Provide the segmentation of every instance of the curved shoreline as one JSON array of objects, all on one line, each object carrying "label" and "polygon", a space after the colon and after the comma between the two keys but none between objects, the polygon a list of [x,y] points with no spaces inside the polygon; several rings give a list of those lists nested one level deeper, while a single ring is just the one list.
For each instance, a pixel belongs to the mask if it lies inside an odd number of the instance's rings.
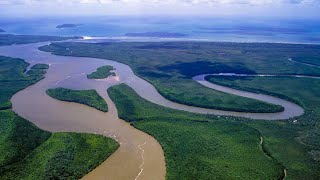
[{"label": "curved shoreline", "polygon": [[[34,44],[18,45],[6,46],[0,47],[0,54],[24,59],[31,64],[40,63],[51,64],[45,79],[15,94],[12,99],[13,109],[16,113],[34,123],[45,130],[54,131],[67,131],[97,133],[110,137],[116,140],[120,143],[120,148],[96,169],[84,177],[84,179],[103,179],[107,178],[114,179],[165,179],[165,168],[164,155],[160,144],[152,137],[136,129],[129,124],[119,119],[116,107],[108,95],[106,90],[110,87],[117,84],[124,83],[131,87],[143,98],[153,103],[174,109],[202,114],[212,114],[217,115],[243,117],[252,119],[269,120],[276,120],[287,119],[302,115],[304,112],[303,108],[295,104],[285,100],[271,96],[241,91],[214,84],[205,80],[205,76],[210,74],[197,76],[193,77],[194,80],[203,85],[212,89],[236,95],[259,100],[273,104],[284,106],[285,111],[277,113],[247,113],[218,110],[194,107],[176,103],[165,99],[156,89],[153,85],[141,78],[135,75],[129,66],[115,61],[94,58],[63,56],[59,56],[38,50],[39,47],[49,43],[36,43]],[[45,90],[56,87],[61,87],[79,90],[86,89],[95,89],[103,99],[107,102],[109,109],[109,113],[104,113],[83,105],[72,103],[68,103],[55,100],[46,95]],[[103,80],[88,80],[85,75],[104,65],[112,65],[115,69],[117,76],[108,78]],[[255,75],[258,76],[278,76],[276,75]]]},{"label": "curved shoreline", "polygon": [[[245,113],[233,112],[232,114],[233,116],[242,117],[246,116],[248,118],[254,119],[277,120],[289,119],[303,115],[304,109],[300,106],[296,104],[286,100],[276,97],[268,95],[256,93],[249,92],[235,89],[227,87],[212,83],[206,80],[205,77],[212,75],[213,76],[229,76],[252,77],[284,77],[282,76],[288,77],[289,75],[278,76],[276,75],[261,75],[239,74],[226,74],[222,73],[220,74],[204,74],[193,77],[193,81],[194,80],[206,87],[219,91],[231,94],[258,100],[272,104],[279,105],[285,108],[283,112],[275,113]],[[289,76],[292,77],[315,78],[320,79],[320,77],[308,76],[294,75]]]}]

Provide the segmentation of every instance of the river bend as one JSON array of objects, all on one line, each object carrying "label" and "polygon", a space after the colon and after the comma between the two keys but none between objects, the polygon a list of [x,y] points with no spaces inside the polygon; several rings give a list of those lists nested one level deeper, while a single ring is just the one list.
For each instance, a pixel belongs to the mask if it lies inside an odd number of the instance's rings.
[{"label": "river bend", "polygon": [[[210,114],[241,117],[264,120],[276,120],[293,118],[302,115],[304,112],[303,108],[291,102],[271,96],[237,90],[211,83],[205,80],[205,75],[201,75],[193,77],[194,80],[206,87],[219,91],[263,101],[269,103],[279,105],[285,108],[284,112],[274,113],[249,113],[218,110],[194,107],[176,103],[168,100],[158,93],[158,92],[152,84],[135,75],[129,66],[115,61],[93,58],[57,56],[47,52],[38,51],[38,47],[46,45],[49,43],[33,43],[35,44],[15,45],[0,47],[0,55],[23,59],[32,65],[39,63],[49,64],[50,66],[44,79],[37,83],[19,92],[12,97],[13,110],[22,117],[34,123],[41,128],[53,132],[59,132],[63,131],[74,132],[84,132],[100,134],[117,140],[120,144],[120,148],[103,163],[97,168],[83,178],[86,179],[164,179],[166,174],[164,156],[161,146],[154,138],[134,128],[124,121],[118,118],[117,110],[107,93],[107,89],[112,86],[122,83],[126,84],[132,88],[143,98],[153,103],[174,109],[196,113],[205,114]],[[62,87],[80,90],[89,89],[95,89],[104,99],[108,103],[109,112],[104,113],[89,107],[80,104],[64,102],[53,99],[46,95],[46,90],[51,88]],[[101,80],[89,80],[85,76],[100,67],[106,65],[112,65],[115,69],[116,76]]]}]

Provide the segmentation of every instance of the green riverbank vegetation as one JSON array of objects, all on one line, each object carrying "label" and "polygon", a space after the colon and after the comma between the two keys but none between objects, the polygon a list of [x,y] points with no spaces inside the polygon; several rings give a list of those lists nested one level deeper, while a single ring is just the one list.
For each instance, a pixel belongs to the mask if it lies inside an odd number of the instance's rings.
[{"label": "green riverbank vegetation", "polygon": [[29,64],[24,61],[20,59],[0,56],[0,109],[2,110],[11,108],[11,104],[10,99],[15,93],[36,82],[43,78],[44,78],[44,74],[46,73],[45,69],[37,70],[32,70],[32,67],[31,69],[28,73],[24,73],[29,65]]},{"label": "green riverbank vegetation", "polygon": [[[97,44],[75,43],[54,43],[48,46],[41,47],[40,50],[51,52],[58,55],[88,57],[93,57],[105,59],[111,59],[129,65],[137,75],[152,83],[160,93],[166,98],[172,101],[193,106],[223,110],[243,112],[279,112],[283,111],[283,107],[266,103],[256,100],[232,95],[207,88],[192,80],[192,76],[208,73],[224,73],[228,72],[241,73],[256,73],[252,69],[239,62],[232,62],[226,63],[223,61],[220,62],[216,60],[216,51],[225,51],[215,44],[205,43],[194,43],[182,42],[180,43],[111,43]],[[236,53],[233,56],[239,55],[238,51],[227,51],[228,52]],[[211,49],[218,48],[215,52]]]},{"label": "green riverbank vegetation", "polygon": [[[214,177],[221,179],[282,179],[284,176],[284,168],[288,173],[288,179],[316,179],[320,176],[319,172],[320,168],[319,162],[315,161],[309,153],[316,151],[315,147],[301,144],[298,140],[300,133],[309,128],[300,126],[284,121],[258,121],[248,120],[241,118],[225,117],[206,115],[199,115],[170,109],[150,103],[137,95],[132,89],[124,84],[112,87],[108,91],[110,96],[117,106],[120,117],[130,122],[135,127],[150,134],[158,140],[164,149],[167,169],[167,179],[175,179],[183,177],[183,179],[210,179]],[[261,144],[261,137],[263,137],[263,144]]]},{"label": "green riverbank vegetation", "polygon": [[150,103],[137,95],[132,89],[124,84],[112,87],[108,91],[110,96],[117,106],[120,118],[130,121],[133,126],[150,134],[158,140],[164,149],[167,169],[167,179],[210,179],[214,177],[218,179],[263,179],[268,178],[273,179],[277,179],[283,176],[283,168],[277,161],[272,159],[264,153],[260,144],[260,135],[257,130],[248,126],[244,123],[237,122],[233,120],[229,120],[222,117],[213,117],[183,112],[174,110]]},{"label": "green riverbank vegetation", "polygon": [[40,129],[31,123],[13,113],[11,110],[5,110],[0,112],[0,131],[2,132],[0,135],[0,153],[0,179],[79,179],[91,171],[100,164],[116,150],[119,145],[114,140],[99,135],[72,133],[51,133]]},{"label": "green riverbank vegetation", "polygon": [[[212,146],[209,141],[217,136],[205,136],[212,131],[205,129],[200,130],[191,137],[187,134],[194,132],[195,124],[203,125],[206,129],[212,124],[220,128],[226,136],[241,145],[245,140],[236,140],[243,136],[236,137],[229,135],[231,128],[242,126],[248,131],[255,129],[257,134],[251,132],[245,139],[249,139],[255,136],[258,147],[261,135],[264,140],[264,154],[268,157],[272,156],[277,161],[268,167],[264,167],[262,172],[268,174],[260,175],[253,175],[254,179],[275,179],[284,177],[283,168],[288,170],[288,179],[320,179],[319,150],[320,133],[319,133],[320,115],[318,111],[319,103],[319,82],[315,79],[279,78],[268,78],[270,79],[244,80],[236,80],[220,79],[220,83],[229,84],[233,87],[246,88],[256,92],[260,92],[278,96],[292,101],[304,107],[306,112],[303,116],[286,121],[258,121],[226,117],[191,115],[185,112],[177,114],[168,109],[166,113],[147,102],[134,103],[138,98],[129,98],[135,93],[123,90],[127,88],[116,89],[112,88],[109,92],[116,104],[121,117],[129,121],[136,127],[154,136],[162,145],[166,155],[168,179],[176,177],[175,171],[182,173],[196,174],[205,179],[211,175],[221,177],[217,170],[210,169],[211,165],[205,165],[217,156],[223,157],[226,152],[237,150],[228,146],[215,146],[220,153],[196,159],[191,163],[186,163],[188,158],[192,158],[192,154],[205,154]],[[319,68],[289,61],[290,58],[301,61],[309,59],[315,59],[320,56],[320,45],[312,45],[282,44],[260,43],[226,43],[192,42],[124,43],[87,44],[83,43],[57,43],[39,48],[59,55],[102,58],[115,60],[129,65],[137,75],[152,83],[162,95],[171,100],[182,103],[205,107],[209,105],[229,109],[236,108],[243,111],[254,111],[261,105],[247,106],[236,96],[230,96],[204,87],[192,80],[193,76],[201,74],[214,73],[280,74],[278,75],[297,74],[319,76],[320,72]],[[177,156],[186,150],[188,155],[183,157],[183,163],[175,164]],[[189,128],[178,131],[180,125],[174,125],[178,122],[190,123]],[[248,154],[244,151],[242,154],[245,158],[236,162],[246,166]],[[224,175],[234,172],[227,166],[221,167],[224,171]],[[252,175],[252,171],[242,169],[242,173]],[[181,148],[170,144],[178,143],[182,141]],[[262,161],[258,165],[251,163],[252,167],[259,167]],[[140,108],[145,107],[144,103],[153,108]],[[190,150],[189,146],[197,147]],[[226,162],[234,163],[231,159]],[[166,126],[159,124],[165,122]]]}]

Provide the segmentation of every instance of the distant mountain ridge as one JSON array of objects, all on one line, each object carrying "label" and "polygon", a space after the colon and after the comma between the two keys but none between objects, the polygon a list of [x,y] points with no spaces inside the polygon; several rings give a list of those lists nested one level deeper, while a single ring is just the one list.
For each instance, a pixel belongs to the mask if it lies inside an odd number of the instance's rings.
[{"label": "distant mountain ridge", "polygon": [[150,37],[167,38],[177,38],[189,36],[187,34],[179,33],[162,32],[143,32],[141,33],[126,33],[125,36],[132,37]]}]

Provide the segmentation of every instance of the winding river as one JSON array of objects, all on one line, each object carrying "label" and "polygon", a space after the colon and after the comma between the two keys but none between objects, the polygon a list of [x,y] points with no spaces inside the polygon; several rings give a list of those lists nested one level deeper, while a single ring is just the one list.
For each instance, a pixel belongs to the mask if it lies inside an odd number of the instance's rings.
[{"label": "winding river", "polygon": [[307,63],[294,60],[292,59],[294,58],[290,58],[287,60],[295,63],[297,63],[302,64],[308,66],[320,68],[320,66],[318,65]]},{"label": "winding river", "polygon": [[[134,128],[124,121],[118,118],[117,109],[107,93],[108,88],[117,84],[124,83],[131,87],[143,98],[153,103],[179,110],[197,113],[243,117],[264,120],[272,120],[287,119],[302,115],[304,112],[303,108],[291,102],[278,98],[266,95],[247,92],[237,90],[210,83],[204,79],[205,75],[200,75],[193,78],[197,82],[209,88],[236,95],[255,99],[274,104],[283,106],[285,111],[277,113],[248,113],[217,110],[193,107],[172,102],[160,95],[153,85],[135,75],[129,66],[114,61],[94,58],[57,56],[46,52],[39,51],[38,47],[49,44],[47,43],[33,43],[35,44],[17,45],[0,47],[0,55],[14,57],[23,59],[32,65],[39,63],[49,64],[50,66],[45,79],[15,94],[12,98],[13,109],[16,113],[34,123],[41,128],[49,131],[56,132],[66,131],[71,132],[84,132],[100,134],[117,140],[120,144],[120,148],[102,164],[82,179],[154,179],[165,179],[166,170],[165,165],[164,154],[160,145],[154,138]],[[53,99],[46,95],[46,89],[61,87],[81,90],[88,89],[95,89],[104,99],[107,103],[109,108],[109,112],[104,113],[89,107],[75,103],[64,102]],[[86,78],[86,75],[94,71],[99,67],[104,65],[110,65],[116,68],[115,72],[117,76],[108,78],[103,80],[90,80]]]}]

